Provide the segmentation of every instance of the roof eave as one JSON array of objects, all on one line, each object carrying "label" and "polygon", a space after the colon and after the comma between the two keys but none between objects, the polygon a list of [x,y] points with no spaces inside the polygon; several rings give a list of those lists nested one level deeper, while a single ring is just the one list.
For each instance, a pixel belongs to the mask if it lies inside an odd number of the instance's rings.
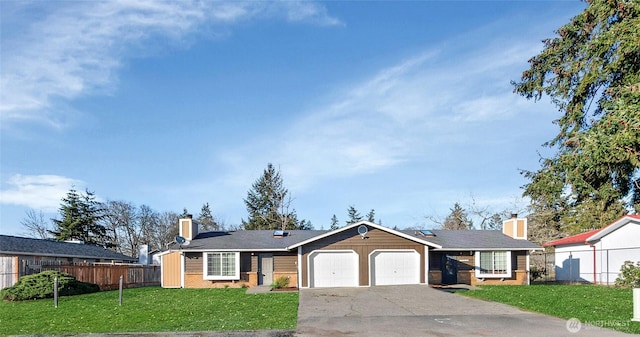
[{"label": "roof eave", "polygon": [[239,249],[227,248],[223,249],[211,248],[197,248],[195,249],[172,249],[169,251],[192,252],[289,252],[291,249],[283,248],[278,248],[270,249],[272,248],[250,249]]},{"label": "roof eave", "polygon": [[37,256],[56,257],[74,258],[91,259],[97,259],[116,260],[120,260],[137,261],[137,259],[131,257],[119,258],[112,257],[92,256],[76,255],[64,254],[42,253],[25,252],[13,251],[0,251],[0,254],[11,255]]},{"label": "roof eave", "polygon": [[594,243],[614,231],[624,226],[630,222],[639,222],[640,224],[640,219],[627,215],[625,215],[599,231],[585,240],[585,243],[590,244]]},{"label": "roof eave", "polygon": [[448,248],[434,249],[432,250],[435,251],[514,251],[519,250],[517,251],[522,251],[527,250],[525,251],[540,250],[544,250],[544,248],[540,247],[528,247],[530,248],[516,247],[518,248],[512,247],[486,248],[456,248],[446,247]]}]

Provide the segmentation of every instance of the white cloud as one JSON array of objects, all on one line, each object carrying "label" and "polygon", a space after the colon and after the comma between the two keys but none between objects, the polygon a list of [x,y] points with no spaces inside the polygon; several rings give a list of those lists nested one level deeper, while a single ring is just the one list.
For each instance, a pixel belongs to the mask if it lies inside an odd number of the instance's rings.
[{"label": "white cloud", "polygon": [[[518,76],[527,59],[524,55],[534,49],[534,45],[526,42],[507,43],[503,39],[501,44],[495,43],[463,51],[453,50],[446,46],[431,49],[386,68],[341,90],[342,94],[327,98],[325,103],[314,109],[306,112],[285,131],[280,133],[286,137],[275,135],[263,135],[254,143],[221,154],[228,165],[233,157],[232,173],[223,179],[225,184],[234,181],[251,181],[259,176],[253,169],[263,167],[268,161],[280,166],[291,190],[303,190],[335,177],[348,177],[372,173],[425,158],[442,158],[442,150],[460,143],[474,145],[483,141],[483,135],[499,132],[497,122],[515,118],[532,110],[533,104],[513,94],[509,80]],[[241,154],[252,154],[248,158]]]},{"label": "white cloud", "polygon": [[0,193],[0,204],[6,204],[23,206],[48,212],[54,211],[59,207],[61,199],[73,187],[78,188],[83,185],[82,181],[62,176],[54,175],[25,175],[17,174],[9,178],[6,184],[11,187],[2,190]]},{"label": "white cloud", "polygon": [[[3,3],[3,10],[13,14],[9,21],[3,14],[0,80],[0,120],[5,127],[9,121],[36,121],[56,125],[60,124],[56,100],[70,100],[99,91],[108,92],[116,83],[118,70],[132,49],[144,50],[138,46],[151,37],[167,38],[177,43],[200,28],[208,28],[216,33],[214,25],[223,25],[257,17],[280,18],[294,22],[306,22],[323,25],[340,25],[339,20],[331,17],[322,5],[305,1],[264,2],[258,1],[233,2],[199,1],[149,1],[57,2],[53,6],[43,2],[23,3]],[[16,17],[24,18],[21,22]]]}]

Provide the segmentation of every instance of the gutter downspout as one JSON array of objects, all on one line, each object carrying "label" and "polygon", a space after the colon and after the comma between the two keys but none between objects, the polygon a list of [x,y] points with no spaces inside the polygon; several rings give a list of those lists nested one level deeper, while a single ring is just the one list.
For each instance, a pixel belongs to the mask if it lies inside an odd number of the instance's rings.
[{"label": "gutter downspout", "polygon": [[593,284],[597,284],[596,281],[596,246],[592,244],[590,244],[590,247],[593,248]]}]

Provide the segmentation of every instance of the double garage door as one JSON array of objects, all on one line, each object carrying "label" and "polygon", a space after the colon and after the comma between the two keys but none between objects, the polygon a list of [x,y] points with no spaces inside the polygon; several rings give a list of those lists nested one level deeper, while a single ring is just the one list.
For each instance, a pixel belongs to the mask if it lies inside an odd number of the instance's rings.
[{"label": "double garage door", "polygon": [[[351,251],[328,251],[313,251],[309,257],[309,287],[355,287],[359,285],[359,278],[360,266],[358,253]],[[420,255],[414,250],[377,250],[370,254],[368,261],[369,267],[369,279],[371,285],[387,285],[416,284],[420,283]]]}]

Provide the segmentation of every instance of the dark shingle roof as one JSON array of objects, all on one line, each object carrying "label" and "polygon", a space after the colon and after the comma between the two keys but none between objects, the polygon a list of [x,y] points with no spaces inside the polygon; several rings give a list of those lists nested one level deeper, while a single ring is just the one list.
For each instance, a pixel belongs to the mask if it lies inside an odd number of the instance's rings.
[{"label": "dark shingle roof", "polygon": [[103,259],[122,261],[137,261],[134,258],[115,252],[106,249],[98,246],[63,242],[49,240],[0,235],[0,253],[4,254],[19,255],[28,255],[49,256]]},{"label": "dark shingle roof", "polygon": [[[172,245],[170,249],[182,249],[186,251],[198,251],[214,249],[219,250],[241,250],[245,251],[260,250],[284,250],[288,247],[328,232],[327,230],[295,230],[287,231],[286,237],[274,237],[274,230],[241,230],[226,232],[207,232],[201,233],[187,245],[180,246],[176,244]],[[529,241],[513,239],[500,231],[472,230],[467,231],[463,230],[432,230],[434,237],[426,237],[413,230],[401,230],[402,233],[442,246],[442,250],[455,250],[500,249],[510,250],[541,249],[541,247]]]},{"label": "dark shingle roof", "polygon": [[[294,244],[327,232],[326,230],[294,230],[286,231],[287,235],[283,237],[273,237],[274,230],[239,230],[241,231],[219,232],[206,232],[198,234],[187,246],[183,245],[181,249],[186,250],[222,249],[220,250],[283,250]],[[176,243],[169,248],[174,249],[180,248]]]},{"label": "dark shingle roof", "polygon": [[436,235],[433,237],[426,237],[419,234],[412,230],[403,230],[402,232],[415,236],[443,247],[435,250],[451,250],[490,249],[507,249],[511,250],[518,249],[541,249],[542,247],[529,241],[516,239],[510,237],[497,230],[430,230]]}]

